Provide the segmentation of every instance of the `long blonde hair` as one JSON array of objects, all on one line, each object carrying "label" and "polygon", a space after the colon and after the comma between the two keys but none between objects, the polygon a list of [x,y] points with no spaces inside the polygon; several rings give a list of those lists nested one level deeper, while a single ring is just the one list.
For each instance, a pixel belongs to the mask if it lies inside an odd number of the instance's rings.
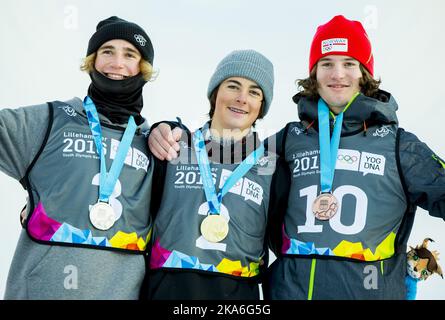
[{"label": "long blonde hair", "polygon": [[[151,64],[147,61],[141,58],[139,65],[140,71],[144,79],[144,80],[149,81],[153,79],[154,79],[155,73]],[[96,51],[83,59],[83,62],[80,67],[80,70],[83,71],[90,73],[95,69],[94,66],[96,58]]]}]

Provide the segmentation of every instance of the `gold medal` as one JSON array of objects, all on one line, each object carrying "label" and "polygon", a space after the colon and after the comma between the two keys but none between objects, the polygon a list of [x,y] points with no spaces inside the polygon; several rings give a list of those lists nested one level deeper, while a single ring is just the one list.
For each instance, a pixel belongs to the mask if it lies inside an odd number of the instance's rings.
[{"label": "gold medal", "polygon": [[103,202],[98,202],[91,208],[89,216],[92,224],[96,229],[103,230],[107,230],[111,228],[114,224],[116,220],[116,217],[113,209],[110,204]]},{"label": "gold medal", "polygon": [[204,219],[201,224],[200,230],[203,237],[208,241],[216,243],[222,241],[227,235],[229,230],[229,226],[227,221],[224,217],[219,214],[208,214]]},{"label": "gold medal", "polygon": [[330,193],[322,193],[314,201],[312,206],[312,210],[315,216],[319,220],[328,220],[333,217],[336,213],[338,209],[338,202],[334,195]]}]

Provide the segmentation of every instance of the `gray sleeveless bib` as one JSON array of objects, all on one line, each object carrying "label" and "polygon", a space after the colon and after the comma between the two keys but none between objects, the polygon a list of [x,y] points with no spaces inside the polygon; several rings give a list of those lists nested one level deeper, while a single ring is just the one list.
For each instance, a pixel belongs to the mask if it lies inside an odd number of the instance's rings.
[{"label": "gray sleeveless bib", "polygon": [[[170,162],[167,166],[165,184],[161,206],[156,218],[154,229],[154,245],[152,251],[150,269],[167,268],[192,269],[225,274],[240,277],[252,277],[258,275],[265,255],[265,233],[266,229],[270,187],[273,173],[275,169],[276,155],[269,153],[258,160],[257,164],[252,167],[224,197],[222,201],[221,213],[229,222],[229,232],[225,239],[216,243],[209,242],[200,234],[200,227],[201,223],[208,213],[208,207],[194,150],[185,143],[181,143],[180,156],[174,164]],[[223,164],[211,162],[211,170],[217,192],[222,187],[224,182],[239,164]]]},{"label": "gray sleeveless bib", "polygon": [[312,212],[312,205],[315,199],[320,193],[320,160],[318,134],[313,128],[305,135],[301,123],[292,123],[289,127],[285,150],[285,157],[291,171],[292,179],[288,208],[284,220],[282,253],[294,255],[328,255],[368,261],[373,261],[391,257],[395,250],[395,239],[407,206],[396,163],[395,146],[397,126],[390,125],[370,130],[366,136],[362,133],[341,137],[332,191],[339,204],[337,213],[330,219],[326,221],[317,220]]},{"label": "gray sleeveless bib", "polygon": [[[151,236],[151,220],[149,212],[153,170],[145,136],[137,132],[134,137],[124,165],[110,199],[110,204],[113,208],[116,216],[116,221],[112,227],[105,231],[95,229],[89,219],[89,210],[98,200],[100,160],[89,128],[87,119],[65,103],[56,102],[52,104],[52,125],[45,143],[27,175],[27,187],[33,208],[27,220],[27,232],[33,240],[50,245],[68,245],[100,249],[123,250],[142,254]],[[103,143],[108,171],[116,154],[123,130],[102,125]]]}]

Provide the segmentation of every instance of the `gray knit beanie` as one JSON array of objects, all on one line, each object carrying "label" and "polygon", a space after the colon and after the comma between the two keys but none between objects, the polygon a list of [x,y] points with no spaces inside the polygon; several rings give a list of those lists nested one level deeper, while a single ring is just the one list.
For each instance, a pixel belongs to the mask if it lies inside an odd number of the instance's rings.
[{"label": "gray knit beanie", "polygon": [[212,93],[219,84],[229,77],[244,77],[257,83],[262,90],[265,100],[263,113],[263,117],[268,112],[273,96],[274,74],[273,65],[265,56],[254,50],[238,50],[230,53],[220,62],[210,80],[207,92],[208,99],[210,99]]}]

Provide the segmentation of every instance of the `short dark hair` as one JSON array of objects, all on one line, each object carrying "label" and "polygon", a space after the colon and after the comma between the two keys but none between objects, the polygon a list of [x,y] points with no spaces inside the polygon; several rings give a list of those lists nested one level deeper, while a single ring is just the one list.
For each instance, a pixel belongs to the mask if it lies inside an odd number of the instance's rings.
[{"label": "short dark hair", "polygon": [[[209,99],[210,105],[210,110],[208,114],[209,118],[212,119],[215,111],[216,105],[216,101],[217,95],[220,85],[218,85],[212,92]],[[264,108],[265,102],[264,97],[262,101],[261,100],[261,105],[260,109],[259,114],[256,120],[253,122],[252,127],[255,127],[257,119],[263,119],[264,115]]]},{"label": "short dark hair", "polygon": [[[316,100],[320,97],[318,93],[318,88],[316,76],[317,64],[316,64],[310,73],[309,77],[304,79],[298,79],[297,83],[299,90],[301,87],[300,93],[304,96]],[[374,79],[367,69],[360,63],[359,67],[362,74],[359,84],[362,92],[365,96],[372,97],[378,92],[381,82],[380,78],[379,80]]]}]

